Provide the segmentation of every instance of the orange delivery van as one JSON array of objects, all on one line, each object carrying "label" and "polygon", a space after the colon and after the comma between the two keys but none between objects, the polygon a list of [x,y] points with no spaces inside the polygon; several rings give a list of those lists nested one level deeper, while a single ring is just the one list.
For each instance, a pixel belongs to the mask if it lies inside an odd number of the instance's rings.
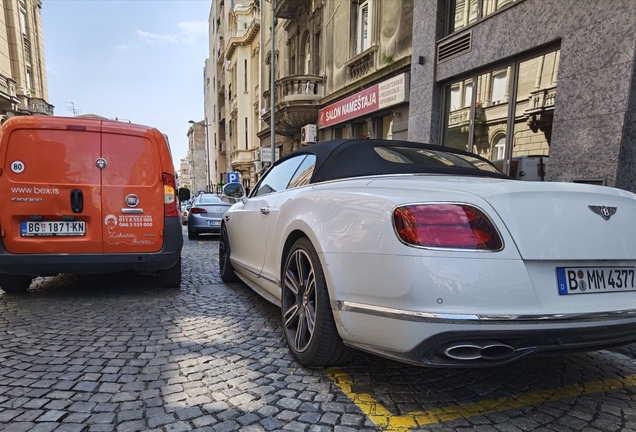
[{"label": "orange delivery van", "polygon": [[160,277],[162,285],[170,288],[181,284],[181,251],[183,244],[181,222],[177,206],[175,171],[168,143],[164,135],[155,128],[101,119],[70,117],[22,116],[10,118],[0,128],[0,288],[9,293],[26,292],[34,277],[55,275],[59,273],[100,273],[131,270]]}]

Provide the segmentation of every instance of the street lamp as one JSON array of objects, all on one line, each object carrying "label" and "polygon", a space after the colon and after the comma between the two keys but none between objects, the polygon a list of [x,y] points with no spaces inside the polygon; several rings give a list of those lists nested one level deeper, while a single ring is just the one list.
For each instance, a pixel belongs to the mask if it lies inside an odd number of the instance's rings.
[{"label": "street lamp", "polygon": [[[210,177],[210,164],[209,151],[210,153],[209,144],[209,135],[207,127],[212,126],[204,122],[203,122],[205,133],[205,152],[206,174],[206,190],[211,192]],[[189,120],[188,123],[193,125],[200,122],[196,122],[193,120]]]}]

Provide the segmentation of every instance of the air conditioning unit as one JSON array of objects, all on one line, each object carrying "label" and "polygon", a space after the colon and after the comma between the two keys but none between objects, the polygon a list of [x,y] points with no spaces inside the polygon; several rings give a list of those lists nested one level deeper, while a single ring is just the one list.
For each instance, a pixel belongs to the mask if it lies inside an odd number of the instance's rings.
[{"label": "air conditioning unit", "polygon": [[263,163],[260,161],[254,161],[254,168],[257,173],[260,173],[263,167]]},{"label": "air conditioning unit", "polygon": [[301,144],[306,144],[313,143],[317,142],[317,124],[308,124],[303,126],[301,130]]}]

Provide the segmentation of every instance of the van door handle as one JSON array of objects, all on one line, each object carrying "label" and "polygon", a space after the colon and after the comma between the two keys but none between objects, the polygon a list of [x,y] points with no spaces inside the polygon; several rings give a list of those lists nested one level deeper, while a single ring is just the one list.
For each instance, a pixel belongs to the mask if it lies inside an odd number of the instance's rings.
[{"label": "van door handle", "polygon": [[260,211],[263,215],[268,215],[270,212],[270,208],[268,207],[262,207],[261,206]]},{"label": "van door handle", "polygon": [[83,210],[83,206],[84,202],[83,197],[83,192],[79,189],[73,189],[71,192],[70,196],[71,208],[74,213],[81,213]]}]

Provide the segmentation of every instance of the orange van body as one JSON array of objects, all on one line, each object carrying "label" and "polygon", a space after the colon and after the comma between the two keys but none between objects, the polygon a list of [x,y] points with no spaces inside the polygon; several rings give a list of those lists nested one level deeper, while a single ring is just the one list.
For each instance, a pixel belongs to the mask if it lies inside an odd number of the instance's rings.
[{"label": "orange van body", "polygon": [[165,285],[180,284],[180,255],[183,242],[179,214],[177,208],[175,173],[168,144],[162,134],[154,128],[106,120],[61,117],[25,116],[8,119],[0,129],[0,287],[7,291],[23,291],[22,287],[34,277],[68,273],[89,273],[125,270],[163,274]]}]

